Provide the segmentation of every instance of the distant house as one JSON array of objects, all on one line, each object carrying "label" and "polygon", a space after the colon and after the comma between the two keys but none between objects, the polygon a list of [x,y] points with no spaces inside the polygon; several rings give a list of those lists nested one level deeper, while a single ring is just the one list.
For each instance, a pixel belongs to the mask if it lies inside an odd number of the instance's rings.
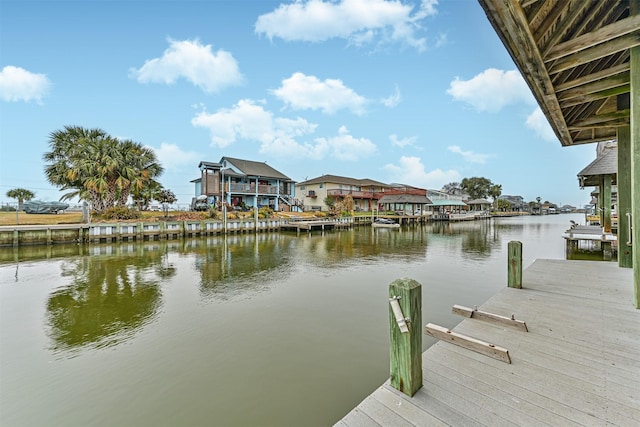
[{"label": "distant house", "polygon": [[466,212],[469,206],[462,200],[467,195],[461,194],[452,195],[442,191],[428,189],[426,196],[432,203],[429,207],[432,212],[432,217],[435,219],[449,218],[449,214],[458,214]]},{"label": "distant house", "polygon": [[524,198],[522,196],[502,195],[498,197],[498,200],[503,200],[507,201],[512,205],[510,210],[516,212],[525,211],[529,211],[529,205],[524,202]]},{"label": "distant house", "polygon": [[296,184],[295,189],[298,198],[302,200],[305,212],[314,210],[325,211],[329,210],[329,206],[325,202],[328,196],[338,200],[343,199],[347,196],[351,196],[354,202],[355,211],[370,211],[377,207],[378,202],[389,185],[369,179],[358,179],[333,175],[322,175],[322,176],[304,181]]},{"label": "distant house", "polygon": [[426,215],[432,213],[428,207],[433,203],[426,196],[427,190],[404,185],[394,184],[390,188],[386,189],[383,196],[378,201],[379,210],[384,211],[392,211],[400,213],[404,215]]},{"label": "distant house", "polygon": [[469,207],[469,210],[475,212],[484,212],[488,213],[490,210],[491,206],[491,202],[485,199],[472,199],[474,200],[469,200],[465,202]]},{"label": "distant house", "polygon": [[197,200],[205,200],[209,206],[221,206],[222,200],[235,209],[269,207],[276,211],[291,211],[297,208],[294,197],[295,193],[295,182],[284,174],[263,162],[258,162],[228,157],[222,157],[219,162],[213,162],[201,161],[198,166],[200,170],[201,176],[193,181],[195,188],[195,195],[192,208]]}]

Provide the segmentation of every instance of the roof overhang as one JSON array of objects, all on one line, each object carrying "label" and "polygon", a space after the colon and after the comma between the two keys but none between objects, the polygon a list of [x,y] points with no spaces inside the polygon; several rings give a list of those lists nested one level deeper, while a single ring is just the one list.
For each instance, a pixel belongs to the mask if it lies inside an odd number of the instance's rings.
[{"label": "roof overhang", "polygon": [[567,146],[616,139],[617,127],[628,125],[630,121],[630,48],[640,45],[640,15],[630,13],[628,0],[478,0],[489,20],[523,76],[561,144]]}]

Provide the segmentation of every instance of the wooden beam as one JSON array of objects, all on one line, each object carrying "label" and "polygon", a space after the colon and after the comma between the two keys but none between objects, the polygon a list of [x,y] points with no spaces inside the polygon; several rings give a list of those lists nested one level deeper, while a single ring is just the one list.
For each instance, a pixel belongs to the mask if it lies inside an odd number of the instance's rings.
[{"label": "wooden beam", "polygon": [[636,46],[640,46],[640,33],[634,33],[629,35],[606,42],[563,57],[552,63],[548,68],[549,74],[555,74],[610,55],[620,51],[626,50]]},{"label": "wooden beam", "polygon": [[563,109],[581,104],[592,102],[599,100],[613,97],[624,94],[630,92],[630,85],[626,84],[621,86],[597,92],[586,94],[582,96],[577,97],[573,97],[565,101],[560,101],[560,104]]},{"label": "wooden beam", "polygon": [[510,364],[511,360],[507,349],[487,342],[463,335],[434,324],[430,323],[425,326],[425,333],[436,338],[462,347]]},{"label": "wooden beam", "polygon": [[525,332],[529,332],[525,322],[520,320],[516,320],[514,315],[511,317],[507,317],[487,312],[482,311],[459,305],[454,305],[452,309],[452,313],[465,317],[502,325],[516,328]]},{"label": "wooden beam", "polygon": [[630,76],[628,71],[625,73],[617,74],[611,77],[605,78],[589,83],[584,84],[573,88],[558,92],[558,101],[564,101],[572,98],[579,97],[604,91],[614,88],[629,84],[629,80]]},{"label": "wooden beam", "polygon": [[640,25],[640,15],[634,15],[603,27],[597,30],[569,40],[551,47],[544,52],[542,56],[545,62],[553,61],[566,56],[578,53],[594,46],[599,45],[628,34],[635,33],[637,38]]},{"label": "wooden beam", "polygon": [[600,80],[622,73],[629,72],[629,63],[627,62],[591,74],[583,75],[576,79],[567,81],[561,84],[556,85],[556,92],[560,92]]},{"label": "wooden beam", "polygon": [[569,129],[574,130],[590,127],[595,127],[599,125],[610,126],[617,124],[622,125],[629,120],[630,110],[627,109],[606,114],[594,115],[574,122],[569,124]]},{"label": "wooden beam", "polygon": [[576,4],[571,2],[570,4],[573,8],[567,11],[567,15],[559,22],[553,30],[553,32],[545,41],[545,46],[547,47],[556,45],[567,33],[571,32],[575,34],[580,34],[575,29],[576,23],[584,20],[584,14],[590,10],[597,9],[598,5],[594,5],[592,0],[585,0]]}]

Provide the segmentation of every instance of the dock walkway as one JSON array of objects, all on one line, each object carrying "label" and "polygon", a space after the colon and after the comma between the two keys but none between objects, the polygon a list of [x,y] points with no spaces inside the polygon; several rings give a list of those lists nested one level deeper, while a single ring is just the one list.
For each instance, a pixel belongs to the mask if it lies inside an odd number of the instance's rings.
[{"label": "dock walkway", "polygon": [[409,397],[391,387],[387,381],[338,422],[336,426],[521,426],[635,426],[640,425],[640,311],[633,307],[633,271],[608,262],[589,261],[537,260],[523,273],[523,289],[504,288],[478,309],[510,317],[514,313],[517,319],[526,321],[529,333],[473,319],[464,319],[453,331],[507,348],[512,362],[508,364],[461,347],[439,341],[422,354],[423,386],[413,397]]}]

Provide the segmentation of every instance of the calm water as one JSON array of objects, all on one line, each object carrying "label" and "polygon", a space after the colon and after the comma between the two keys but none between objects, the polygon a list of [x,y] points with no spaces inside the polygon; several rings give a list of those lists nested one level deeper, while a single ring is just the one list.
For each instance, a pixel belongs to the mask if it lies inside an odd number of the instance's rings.
[{"label": "calm water", "polygon": [[[320,426],[333,424],[388,378],[388,284],[398,277],[412,277],[423,285],[423,324],[431,322],[451,328],[462,319],[450,314],[452,304],[480,305],[506,284],[507,245],[510,240],[522,240],[525,268],[537,258],[565,258],[563,234],[571,219],[584,224],[583,215],[560,215],[445,224],[395,230],[365,228],[320,234],[275,233],[204,238],[179,241],[0,249],[0,426]],[[425,337],[424,349],[433,342]]]}]

